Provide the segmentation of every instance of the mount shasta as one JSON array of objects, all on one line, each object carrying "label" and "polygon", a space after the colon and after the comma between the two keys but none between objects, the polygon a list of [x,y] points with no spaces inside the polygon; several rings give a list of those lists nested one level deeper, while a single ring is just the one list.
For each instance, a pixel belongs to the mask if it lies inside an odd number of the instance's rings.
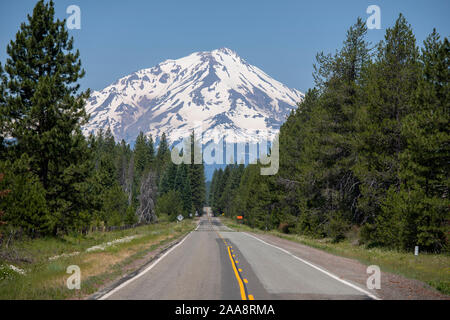
[{"label": "mount shasta", "polygon": [[200,123],[203,134],[203,142],[210,140],[217,141],[225,135],[233,135],[236,142],[251,142],[255,130],[270,132],[272,138],[290,113],[305,96],[297,90],[291,89],[275,80],[258,68],[249,64],[230,49],[224,48],[207,52],[197,52],[176,60],[167,60],[154,67],[138,71],[122,78],[100,91],[94,91],[87,102],[86,110],[90,115],[90,119],[83,129],[85,135],[100,129],[106,130],[110,128],[116,141],[124,140],[133,144],[140,131],[157,139],[165,132],[169,141],[173,143],[190,134],[193,128],[197,130]]}]

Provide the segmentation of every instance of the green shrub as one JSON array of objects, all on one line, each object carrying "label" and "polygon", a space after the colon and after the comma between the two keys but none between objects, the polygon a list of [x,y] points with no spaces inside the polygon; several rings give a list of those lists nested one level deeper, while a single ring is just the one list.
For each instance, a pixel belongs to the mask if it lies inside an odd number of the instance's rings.
[{"label": "green shrub", "polygon": [[175,221],[178,215],[183,215],[183,203],[179,192],[177,191],[171,190],[166,193],[157,199],[156,212],[157,216],[168,215],[170,221]]},{"label": "green shrub", "polygon": [[2,219],[11,225],[22,228],[27,233],[33,235],[37,233],[47,234],[51,232],[55,222],[53,220],[48,210],[45,197],[46,193],[37,175],[30,170],[30,159],[27,154],[23,154],[21,157],[13,162],[8,161],[0,163],[0,172],[5,173],[4,178],[0,183],[0,190],[11,190],[2,199],[0,203],[0,211],[4,211]]},{"label": "green shrub", "polygon": [[350,228],[350,224],[349,223],[342,214],[338,212],[333,214],[326,225],[326,229],[327,235],[333,239],[333,242],[338,242],[344,240],[346,234]]}]

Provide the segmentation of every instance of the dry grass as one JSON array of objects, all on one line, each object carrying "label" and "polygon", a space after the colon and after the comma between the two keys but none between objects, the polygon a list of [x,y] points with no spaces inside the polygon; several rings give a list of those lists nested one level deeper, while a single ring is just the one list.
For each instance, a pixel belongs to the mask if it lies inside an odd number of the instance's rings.
[{"label": "dry grass", "polygon": [[[95,292],[103,285],[121,276],[125,270],[129,271],[133,270],[133,262],[143,257],[149,252],[154,250],[162,245],[186,234],[195,227],[191,219],[180,223],[165,223],[143,226],[133,229],[107,233],[94,233],[86,236],[68,237],[61,239],[49,238],[23,241],[14,244],[8,248],[1,248],[0,265],[13,264],[25,270],[25,275],[10,273],[0,281],[0,299],[78,299],[83,298]],[[81,290],[67,290],[66,281],[70,275],[65,272],[69,265],[79,265],[81,272]],[[128,242],[120,243],[106,248],[102,251],[85,252],[87,248],[131,235],[139,236]],[[77,250],[80,254],[68,257],[63,257],[50,261],[49,258],[64,253],[76,252]],[[11,257],[11,261],[5,258]]]}]

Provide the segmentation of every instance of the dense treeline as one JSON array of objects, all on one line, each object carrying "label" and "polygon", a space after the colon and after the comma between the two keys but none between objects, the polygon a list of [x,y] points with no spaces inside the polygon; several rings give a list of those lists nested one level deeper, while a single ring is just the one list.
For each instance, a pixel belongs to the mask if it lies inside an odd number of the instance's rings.
[{"label": "dense treeline", "polygon": [[[168,215],[173,220],[179,212],[186,216],[197,211],[201,214],[204,201],[205,187],[203,165],[171,165],[169,146],[165,134],[161,137],[157,151],[151,136],[147,138],[141,131],[132,150],[124,141],[116,144],[110,130],[86,137],[82,133],[81,128],[88,119],[84,106],[90,91],[80,92],[78,82],[84,75],[78,51],[73,50],[73,38],[69,38],[64,21],[54,20],[54,5],[52,1],[45,3],[41,0],[36,5],[27,23],[22,24],[14,40],[7,47],[8,58],[4,66],[0,65],[0,223],[13,228],[21,228],[31,235],[64,233],[83,229],[90,226],[117,225],[154,222],[157,218],[157,213]],[[173,173],[175,178],[168,186],[164,178]],[[175,209],[180,204],[180,211]]]},{"label": "dense treeline", "polygon": [[[180,214],[186,217],[191,217],[195,215],[202,215],[203,211],[203,207],[206,201],[206,187],[204,170],[204,166],[203,162],[199,164],[195,164],[194,157],[194,152],[190,151],[190,163],[182,163],[177,165],[172,162],[169,162],[166,169],[161,177],[160,182],[159,199],[156,207],[156,211],[159,215],[166,214],[173,220]],[[190,138],[191,143],[185,147],[191,150],[200,150],[193,131]],[[194,144],[198,145],[194,148]],[[182,150],[180,154],[184,151]]]},{"label": "dense treeline", "polygon": [[434,31],[426,40],[422,49],[418,48],[411,28],[401,14],[394,26],[386,30],[385,39],[372,49],[365,39],[367,29],[361,18],[349,30],[342,48],[334,55],[318,54],[314,70],[315,87],[309,90],[296,111],[291,114],[280,130],[280,170],[275,176],[261,176],[257,165],[250,165],[245,168],[230,166],[214,173],[209,200],[215,213],[224,213],[229,216],[242,215],[246,224],[264,229],[280,228],[285,232],[298,233],[318,237],[330,237],[337,241],[344,239],[350,230],[360,230],[360,241],[371,246],[376,245],[410,250],[416,244],[429,251],[448,251],[449,217],[449,165],[450,153],[449,124],[449,42]]}]

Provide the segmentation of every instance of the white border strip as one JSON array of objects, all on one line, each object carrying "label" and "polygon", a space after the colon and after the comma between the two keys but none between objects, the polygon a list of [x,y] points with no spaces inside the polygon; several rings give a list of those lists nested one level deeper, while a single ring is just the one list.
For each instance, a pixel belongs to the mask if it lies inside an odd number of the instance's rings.
[{"label": "white border strip", "polygon": [[105,300],[112,295],[135,280],[139,278],[149,271],[154,267],[166,256],[185,241],[192,232],[192,231],[184,237],[181,241],[171,248],[155,261],[148,267],[140,273],[138,274],[134,277],[124,282],[104,295],[97,299],[100,300]]},{"label": "white border strip", "polygon": [[278,249],[282,251],[296,259],[316,269],[317,270],[322,272],[330,277],[343,283],[363,293],[373,299],[377,300],[381,300],[382,299],[369,292],[347,281],[342,279],[335,275],[303,259],[296,256],[290,252],[284,249],[266,242],[256,237],[245,232],[242,232],[242,233],[259,241],[265,244]]}]

